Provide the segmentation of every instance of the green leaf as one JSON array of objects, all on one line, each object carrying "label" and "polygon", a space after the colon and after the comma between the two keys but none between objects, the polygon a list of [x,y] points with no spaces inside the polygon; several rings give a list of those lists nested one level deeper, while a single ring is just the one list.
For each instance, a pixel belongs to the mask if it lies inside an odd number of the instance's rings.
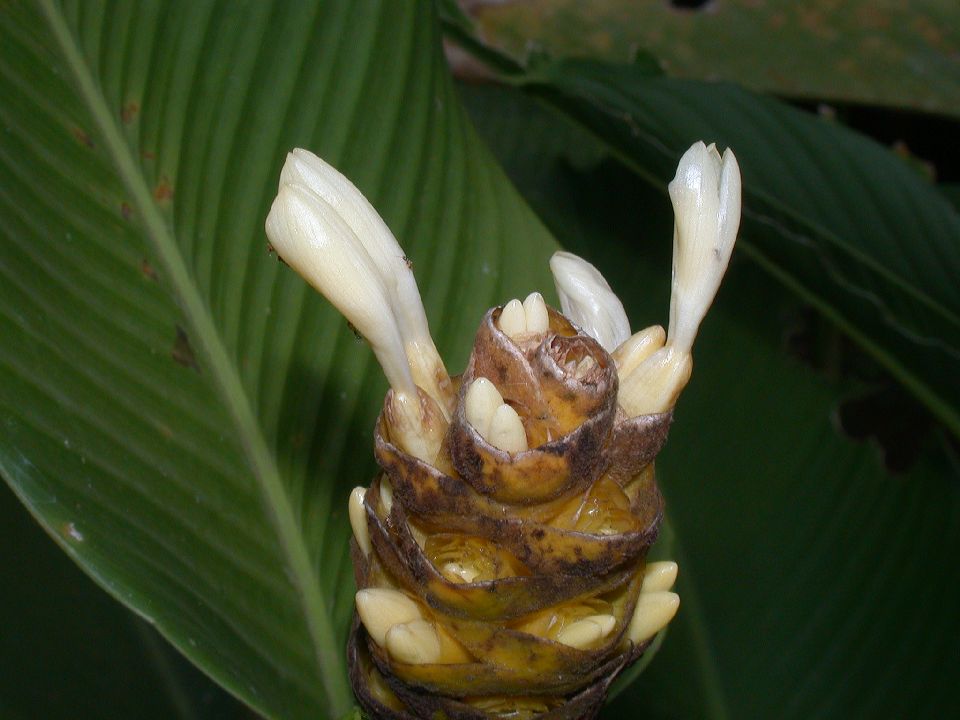
[{"label": "green leaf", "polygon": [[7,3],[0,18],[0,234],[0,473],[47,531],[98,584],[135,611],[222,685],[270,718],[343,717],[352,707],[343,650],[354,599],[345,502],[351,486],[367,483],[374,472],[371,429],[386,386],[369,353],[328,305],[267,253],[263,224],[286,150],[308,146],[344,170],[378,207],[414,261],[435,336],[452,370],[462,367],[482,311],[501,298],[544,284],[553,243],[474,138],[449,83],[431,3],[186,3],[151,4],[39,1]]},{"label": "green leaf", "polygon": [[665,188],[682,153],[699,138],[735,149],[743,174],[744,204],[740,250],[831,320],[877,360],[959,437],[960,431],[960,325],[960,216],[937,190],[886,149],[849,130],[735,86],[650,77],[629,67],[595,62],[566,61],[545,65],[526,79],[529,86],[603,141],[602,145],[658,188]]},{"label": "green leaf", "polygon": [[795,97],[886,105],[960,116],[960,11],[953,0],[919,0],[908,4],[870,0],[809,0],[800,4],[789,0],[703,2],[699,9],[684,10],[665,0],[658,2],[623,0],[589,3],[578,0],[528,0],[522,3],[470,2],[476,33],[489,45],[521,59],[533,49],[559,57],[590,57],[619,62],[629,61],[640,48],[659,58],[673,77],[735,80],[752,88]]},{"label": "green leaf", "polygon": [[5,718],[45,718],[132,717],[161,720],[184,720],[246,717],[241,706],[183,659],[150,626],[127,611],[95,586],[47,537],[5,485],[0,488],[0,521],[4,541],[0,553],[0,614],[7,624],[0,636],[0,715]]},{"label": "green leaf", "polygon": [[[936,433],[928,437],[920,461],[902,476],[885,474],[871,448],[840,437],[831,417],[850,387],[828,383],[782,351],[786,321],[797,305],[790,295],[735,250],[731,268],[696,342],[693,380],[679,401],[669,440],[656,465],[674,536],[671,553],[679,563],[681,608],[652,664],[605,709],[604,717],[686,718],[949,717],[960,713],[960,667],[953,659],[960,623],[960,583],[951,569],[960,550],[960,507],[956,462],[949,464],[946,438]],[[672,214],[668,200],[615,162],[604,159],[603,145],[558,113],[511,89],[465,86],[460,88],[474,121],[524,195],[566,247],[594,261],[623,300],[635,328],[665,320],[668,313]]]}]

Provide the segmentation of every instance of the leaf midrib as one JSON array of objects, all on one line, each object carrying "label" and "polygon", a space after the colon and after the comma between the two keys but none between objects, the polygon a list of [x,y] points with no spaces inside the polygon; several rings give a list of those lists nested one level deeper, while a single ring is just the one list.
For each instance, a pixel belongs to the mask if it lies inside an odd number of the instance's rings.
[{"label": "leaf midrib", "polygon": [[51,0],[38,0],[64,61],[76,82],[79,94],[91,115],[109,156],[143,223],[143,227],[164,269],[199,351],[229,413],[261,494],[265,510],[273,527],[300,603],[313,648],[320,683],[325,690],[331,716],[343,716],[351,706],[351,697],[327,606],[284,485],[240,379],[175,240],[153,201],[148,187],[73,36],[61,11]]}]

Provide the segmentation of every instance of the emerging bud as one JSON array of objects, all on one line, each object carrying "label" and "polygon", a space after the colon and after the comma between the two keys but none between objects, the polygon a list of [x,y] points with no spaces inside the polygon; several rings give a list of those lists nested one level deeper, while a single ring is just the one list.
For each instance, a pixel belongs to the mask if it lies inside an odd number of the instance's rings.
[{"label": "emerging bud", "polygon": [[564,314],[595,339],[610,353],[630,336],[629,322],[622,304],[599,272],[592,264],[569,252],[557,252],[551,258],[550,265]]},{"label": "emerging bud", "polygon": [[370,343],[392,387],[412,395],[416,394],[415,385],[406,359],[403,340],[391,308],[391,300],[382,278],[376,271],[367,252],[354,232],[333,207],[311,189],[302,185],[282,184],[266,223],[267,234],[273,247],[288,265],[295,269],[340,310],[350,322]]},{"label": "emerging bud", "polygon": [[366,488],[360,487],[356,487],[351,493],[348,503],[348,513],[353,533],[354,539],[364,556],[369,555],[371,549],[369,533],[364,502],[364,497],[366,493]]},{"label": "emerging bud", "polygon": [[700,324],[716,293],[729,261],[739,227],[741,207],[741,177],[736,158],[728,147],[722,158],[713,144],[708,147],[698,141],[681,158],[676,175],[668,187],[675,214],[674,251],[671,306],[668,332],[669,342],[682,352],[689,352]]},{"label": "emerging bud", "polygon": [[276,253],[334,304],[371,344],[392,388],[415,398],[418,385],[434,400],[446,417],[451,397],[450,380],[430,334],[420,295],[406,256],[378,213],[347,178],[308,150],[297,149],[289,154],[281,174],[279,192],[266,221],[267,234]]},{"label": "emerging bud", "polygon": [[547,306],[539,292],[488,311],[480,324],[467,368],[461,377],[449,379],[430,337],[417,286],[396,241],[372,207],[346,178],[315,156],[299,149],[289,155],[266,229],[277,252],[336,305],[371,343],[391,385],[375,430],[375,454],[382,471],[366,489],[355,488],[349,499],[357,615],[348,648],[352,686],[368,714],[388,719],[534,717],[545,713],[553,720],[595,717],[615,676],[641,655],[677,612],[680,598],[670,590],[678,574],[675,562],[645,563],[646,552],[657,537],[664,507],[651,463],[664,443],[677,396],[690,377],[693,339],[728,261],[739,218],[739,176],[734,158],[698,143],[684,157],[670,189],[677,215],[673,289],[669,333],[657,325],[632,335],[623,307],[595,267],[570,253],[556,253],[550,262],[566,317]]},{"label": "emerging bud", "polygon": [[[674,247],[670,319],[665,345],[646,355],[654,346],[655,339],[631,339],[635,349],[622,352],[619,403],[630,416],[670,411],[689,379],[692,369],[691,349],[702,319],[714,298],[730,258],[740,221],[741,199],[741,182],[738,164],[731,150],[727,149],[722,158],[712,143],[709,147],[698,141],[681,158],[675,179],[668,186],[675,213]],[[636,360],[645,355],[641,363]]]}]

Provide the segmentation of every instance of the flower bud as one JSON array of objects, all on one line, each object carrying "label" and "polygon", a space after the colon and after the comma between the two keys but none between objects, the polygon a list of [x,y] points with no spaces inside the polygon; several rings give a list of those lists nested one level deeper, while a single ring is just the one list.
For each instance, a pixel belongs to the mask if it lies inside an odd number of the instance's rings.
[{"label": "flower bud", "polygon": [[562,309],[566,316],[599,342],[608,352],[612,351],[630,336],[630,326],[622,304],[598,270],[590,263],[571,253],[562,251],[554,254],[549,263],[553,274]]},{"label": "flower bud", "polygon": [[276,252],[335,305],[371,344],[393,388],[415,397],[414,384],[424,389],[446,414],[450,399],[450,380],[430,334],[425,313],[415,279],[405,254],[380,216],[355,186],[337,170],[309,151],[295,148],[288,156],[280,177],[280,189],[267,220],[267,234]]},{"label": "flower bud", "polygon": [[713,143],[708,147],[698,141],[682,157],[675,177],[668,187],[675,214],[673,274],[668,343],[685,352],[689,352],[700,324],[716,293],[729,261],[739,226],[741,207],[741,177],[736,159],[729,147],[721,157]]}]

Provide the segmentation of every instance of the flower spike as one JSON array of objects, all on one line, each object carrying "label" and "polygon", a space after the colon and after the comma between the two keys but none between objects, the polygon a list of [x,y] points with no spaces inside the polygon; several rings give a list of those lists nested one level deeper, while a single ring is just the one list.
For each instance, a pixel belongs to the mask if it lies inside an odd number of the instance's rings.
[{"label": "flower spike", "polygon": [[679,570],[675,562],[645,563],[664,511],[653,463],[666,438],[676,398],[690,377],[693,339],[728,262],[739,219],[739,173],[732,155],[698,143],[685,154],[669,191],[677,214],[669,331],[654,325],[632,335],[624,308],[596,268],[571,253],[556,253],[550,262],[565,315],[547,306],[539,291],[488,310],[480,323],[465,372],[451,381],[431,339],[416,283],[400,247],[373,207],[347,179],[313,154],[297,149],[288,156],[266,227],[276,252],[330,300],[370,342],[391,384],[374,431],[374,453],[381,470],[367,487],[355,487],[348,501],[357,608],[348,646],[351,683],[363,708],[374,718],[469,717],[490,720],[507,715],[561,718],[595,717],[616,674],[642,656],[679,608],[679,596],[671,591]]}]

